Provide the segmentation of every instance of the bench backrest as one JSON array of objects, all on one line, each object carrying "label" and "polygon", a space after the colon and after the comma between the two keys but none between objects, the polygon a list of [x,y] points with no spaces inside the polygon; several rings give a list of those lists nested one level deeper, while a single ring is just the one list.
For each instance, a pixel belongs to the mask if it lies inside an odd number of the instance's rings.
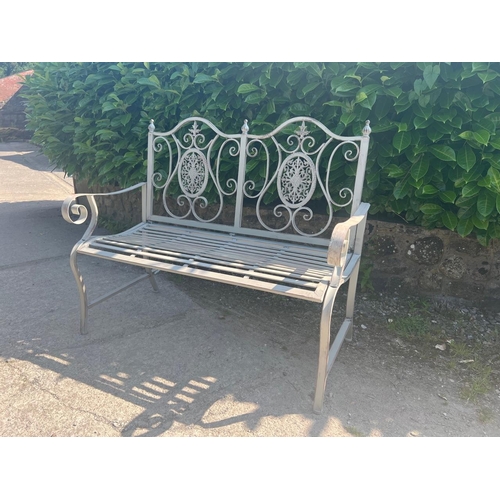
[{"label": "bench backrest", "polygon": [[[286,121],[267,135],[251,135],[246,119],[239,134],[227,134],[221,131],[208,120],[200,117],[193,117],[183,120],[169,132],[156,132],[152,119],[149,126],[146,219],[217,230],[319,244],[326,244],[330,235],[327,230],[331,225],[334,212],[342,207],[354,214],[361,201],[369,141],[370,128],[367,120],[362,136],[344,137],[335,134],[320,122],[310,117],[297,117]],[[352,180],[352,186],[337,186],[335,180],[340,177],[345,178],[346,169]],[[317,211],[323,212],[319,225],[311,223]],[[245,223],[252,218],[253,224]]]}]

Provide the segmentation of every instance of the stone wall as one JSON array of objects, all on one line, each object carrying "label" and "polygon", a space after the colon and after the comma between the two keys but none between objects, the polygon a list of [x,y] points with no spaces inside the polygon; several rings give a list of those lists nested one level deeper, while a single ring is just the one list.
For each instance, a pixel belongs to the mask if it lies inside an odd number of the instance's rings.
[{"label": "stone wall", "polygon": [[483,247],[473,238],[463,238],[453,232],[443,229],[428,229],[412,226],[378,221],[369,219],[367,226],[366,242],[362,267],[369,274],[375,290],[400,290],[410,294],[455,297],[479,302],[483,305],[497,307],[500,299],[500,240],[492,241],[488,247]]},{"label": "stone wall", "polygon": [[21,97],[18,92],[4,104],[0,108],[0,128],[12,128],[24,130],[26,125],[25,102]]},{"label": "stone wall", "polygon": [[32,132],[26,129],[25,101],[20,96],[18,93],[4,103],[0,102],[0,142],[27,141],[32,138]]},{"label": "stone wall", "polygon": [[[453,232],[442,229],[429,230],[420,227],[374,220],[369,217],[365,237],[365,244],[361,266],[360,279],[368,287],[376,291],[393,292],[397,291],[416,296],[449,297],[470,300],[482,306],[497,308],[500,300],[500,240],[492,241],[486,249],[473,238],[463,238]],[[141,206],[140,189],[119,196],[96,198],[100,216],[128,226],[141,222]],[[107,192],[119,190],[118,186],[98,186],[90,190],[84,181],[75,181],[76,192]],[[256,218],[251,216],[252,208],[244,210],[245,223],[249,227],[259,227]],[[234,208],[230,206],[222,215],[222,221],[230,224]]]}]

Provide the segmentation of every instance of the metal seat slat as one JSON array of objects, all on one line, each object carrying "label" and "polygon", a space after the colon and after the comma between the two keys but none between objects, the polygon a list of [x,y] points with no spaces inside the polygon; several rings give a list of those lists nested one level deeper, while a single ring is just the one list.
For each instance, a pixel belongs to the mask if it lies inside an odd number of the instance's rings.
[{"label": "metal seat slat", "polygon": [[[311,288],[316,288],[318,283],[297,278],[292,278],[256,271],[250,268],[239,268],[232,262],[228,262],[224,265],[206,262],[184,256],[175,257],[168,255],[155,254],[144,251],[139,252],[139,257],[145,257],[151,260],[155,259],[164,262],[179,264],[194,268],[199,268],[240,275],[241,276],[253,276],[266,281],[279,281],[285,283],[290,283],[300,287]],[[131,256],[138,257],[134,250],[106,245],[102,245],[102,249],[108,251],[112,250],[116,252],[117,259],[119,260],[121,254]],[[98,250],[101,246],[96,244],[92,247]]]},{"label": "metal seat slat", "polygon": [[[315,282],[328,281],[331,275],[331,270],[320,270],[312,268],[308,268],[300,269],[296,267],[272,265],[266,263],[262,261],[258,262],[254,262],[250,260],[242,260],[238,261],[232,258],[225,259],[221,258],[214,258],[203,255],[190,252],[177,252],[166,250],[162,250],[145,247],[138,247],[131,244],[121,242],[117,242],[113,246],[96,242],[91,246],[94,248],[108,249],[118,246],[125,251],[138,255],[146,254],[150,255],[154,254],[167,255],[175,258],[192,259],[209,263],[233,266],[238,268],[252,270],[257,272],[266,273],[284,276],[296,277],[301,279]],[[272,255],[268,261],[272,261]]]},{"label": "metal seat slat", "polygon": [[[181,245],[147,245],[140,241],[130,239],[126,241],[114,240],[108,243],[120,246],[123,245],[129,245],[138,249],[148,248],[154,250],[175,251],[192,255],[202,256],[207,258],[212,257],[221,260],[234,260],[255,265],[272,264],[278,267],[293,269],[309,274],[331,275],[331,269],[324,262],[320,265],[314,262],[309,262],[307,258],[297,259],[298,260],[291,259],[285,254],[267,252],[263,252],[256,254],[247,252],[243,249],[233,250],[220,247],[214,250],[206,251],[205,249],[194,246],[187,248]],[[292,268],[290,264],[295,264]]]}]

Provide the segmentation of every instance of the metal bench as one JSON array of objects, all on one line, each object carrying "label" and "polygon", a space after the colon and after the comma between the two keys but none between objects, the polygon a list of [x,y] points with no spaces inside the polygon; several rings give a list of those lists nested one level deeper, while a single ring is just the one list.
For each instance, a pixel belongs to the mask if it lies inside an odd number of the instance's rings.
[{"label": "metal bench", "polygon": [[[88,309],[143,279],[149,279],[154,290],[158,290],[155,274],[161,270],[259,290],[322,304],[319,345],[319,361],[313,411],[322,411],[326,379],[344,339],[352,339],[354,302],[366,220],[369,204],[361,202],[370,131],[368,120],[360,137],[339,137],[317,120],[307,117],[291,118],[266,135],[250,135],[246,119],[240,134],[225,134],[203,117],[191,117],[182,121],[169,132],[157,132],[152,119],[149,126],[147,181],[112,193],[76,194],[63,201],[62,215],[68,222],[82,224],[88,217],[88,209],[75,200],[85,195],[91,212],[90,224],[83,237],[71,251],[70,264],[78,286],[80,301],[80,333],[87,334]],[[85,255],[142,267],[146,272],[131,282],[92,302],[88,302],[85,284],[77,265],[77,255]],[[114,195],[142,188],[142,222],[123,233],[105,236],[91,236],[97,224],[98,212],[95,197]],[[331,346],[330,325],[333,305],[340,286],[349,280],[345,318]],[[337,189],[335,179],[346,167],[350,169],[354,186]],[[350,211],[343,222],[333,224],[334,212],[341,208]],[[271,207],[263,205],[273,199],[277,200]]]}]

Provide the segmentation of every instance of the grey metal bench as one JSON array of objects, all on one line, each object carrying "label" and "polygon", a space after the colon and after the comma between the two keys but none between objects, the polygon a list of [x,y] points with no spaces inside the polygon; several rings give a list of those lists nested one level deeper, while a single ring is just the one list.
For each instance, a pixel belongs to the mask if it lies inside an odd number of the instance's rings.
[{"label": "grey metal bench", "polygon": [[[182,121],[169,132],[157,133],[152,119],[149,126],[147,180],[132,187],[111,193],[75,194],[64,201],[61,214],[68,222],[82,224],[88,217],[87,207],[76,203],[77,198],[86,196],[91,212],[90,224],[82,238],[74,247],[70,256],[70,264],[78,286],[80,301],[80,333],[87,334],[88,309],[145,278],[150,280],[154,290],[159,290],[154,275],[161,270],[259,290],[322,304],[317,381],[314,402],[314,412],[322,411],[326,379],[344,339],[352,339],[354,302],[366,220],[369,204],[361,202],[370,131],[368,120],[361,136],[340,137],[318,121],[308,117],[296,117],[285,122],[267,135],[250,135],[246,119],[240,134],[225,134],[204,118],[192,117]],[[92,302],[88,301],[86,288],[77,264],[77,255],[86,255],[141,267],[146,271],[144,275]],[[95,200],[96,196],[115,196],[138,188],[142,188],[142,222],[123,233],[106,236],[91,236],[97,224],[98,212]],[[345,318],[331,346],[330,325],[333,305],[340,286],[349,280]],[[334,185],[339,169],[351,168],[354,186],[340,189]],[[332,221],[335,207],[349,207],[350,217],[334,226]],[[263,205],[271,198],[279,200],[270,208]],[[317,217],[314,213],[318,206],[325,215]]]}]

